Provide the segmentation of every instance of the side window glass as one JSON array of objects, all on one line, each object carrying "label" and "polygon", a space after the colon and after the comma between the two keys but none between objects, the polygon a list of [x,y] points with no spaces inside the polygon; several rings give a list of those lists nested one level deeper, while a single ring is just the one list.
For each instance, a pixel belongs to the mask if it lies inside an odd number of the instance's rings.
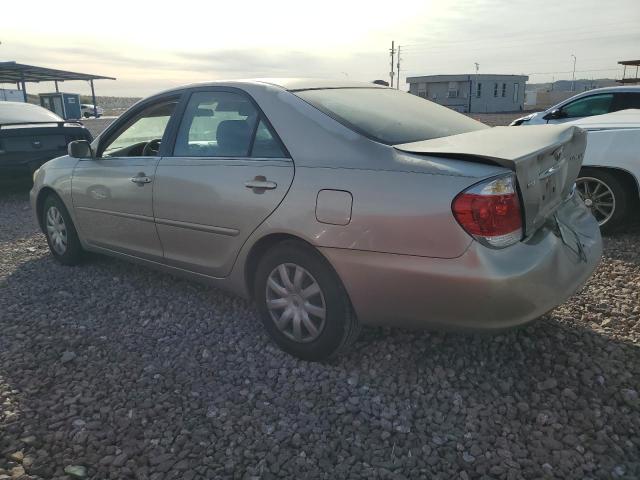
[{"label": "side window glass", "polygon": [[160,143],[170,119],[177,104],[177,100],[171,101],[150,107],[137,116],[125,128],[110,139],[102,152],[102,157],[124,157],[147,156],[154,156],[158,154]]},{"label": "side window glass", "polygon": [[567,118],[583,117],[604,114],[610,112],[613,99],[613,94],[599,94],[577,100],[563,107],[562,110]]},{"label": "side window glass", "polygon": [[252,150],[251,155],[253,157],[268,158],[282,158],[286,156],[279,143],[274,137],[266,124],[263,120],[260,120],[257,128]]},{"label": "side window glass", "polygon": [[249,99],[239,94],[228,92],[196,92],[191,95],[179,128],[174,149],[174,156],[195,157],[248,157],[254,130],[258,117],[258,112]]},{"label": "side window glass", "polygon": [[615,95],[615,99],[614,104],[615,104],[614,111],[629,109],[640,109],[640,93],[627,92],[625,93],[619,93]]}]

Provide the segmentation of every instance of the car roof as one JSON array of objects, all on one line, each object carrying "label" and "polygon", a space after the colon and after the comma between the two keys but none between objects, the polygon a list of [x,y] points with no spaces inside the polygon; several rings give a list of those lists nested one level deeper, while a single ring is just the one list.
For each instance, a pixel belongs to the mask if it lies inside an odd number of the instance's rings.
[{"label": "car roof", "polygon": [[640,86],[636,85],[630,85],[628,86],[618,86],[604,87],[590,90],[584,93],[603,92],[640,92]]},{"label": "car roof", "polygon": [[266,83],[277,86],[290,91],[300,90],[338,88],[388,88],[382,85],[358,81],[330,79],[326,78],[261,78],[254,81],[261,83]]},{"label": "car roof", "polygon": [[577,98],[594,94],[607,93],[617,93],[635,92],[640,93],[640,86],[614,86],[610,87],[605,87],[588,90],[576,94],[560,103],[565,103],[570,100]]},{"label": "car roof", "polygon": [[220,80],[199,82],[188,84],[173,88],[160,92],[152,97],[179,91],[190,88],[207,87],[211,86],[234,87],[265,85],[275,86],[284,90],[293,91],[319,89],[344,88],[389,88],[384,86],[372,83],[357,81],[321,78],[289,77],[291,78],[270,78],[238,79]]}]

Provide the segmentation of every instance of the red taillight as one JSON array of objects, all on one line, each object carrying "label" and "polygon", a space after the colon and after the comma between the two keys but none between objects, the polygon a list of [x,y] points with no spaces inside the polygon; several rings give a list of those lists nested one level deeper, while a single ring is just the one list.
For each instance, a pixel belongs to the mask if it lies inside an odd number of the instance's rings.
[{"label": "red taillight", "polygon": [[522,236],[522,222],[519,199],[515,189],[515,178],[510,175],[487,181],[474,186],[458,195],[453,201],[452,208],[455,218],[466,231],[480,241],[490,246],[500,248],[513,244],[520,240]]}]

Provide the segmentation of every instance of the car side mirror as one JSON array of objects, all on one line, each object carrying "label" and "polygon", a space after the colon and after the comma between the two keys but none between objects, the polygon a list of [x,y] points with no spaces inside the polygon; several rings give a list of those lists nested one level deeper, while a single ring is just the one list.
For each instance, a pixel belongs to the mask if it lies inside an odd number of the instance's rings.
[{"label": "car side mirror", "polygon": [[68,155],[74,158],[85,159],[90,158],[94,158],[93,152],[91,146],[89,142],[85,140],[76,140],[68,143]]},{"label": "car side mirror", "polygon": [[566,117],[566,113],[565,113],[560,109],[555,109],[543,117],[544,120],[547,120],[558,119]]}]

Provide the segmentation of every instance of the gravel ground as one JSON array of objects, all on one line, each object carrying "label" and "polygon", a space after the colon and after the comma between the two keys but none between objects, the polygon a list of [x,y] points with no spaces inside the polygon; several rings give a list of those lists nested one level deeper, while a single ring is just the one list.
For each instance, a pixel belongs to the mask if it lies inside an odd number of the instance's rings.
[{"label": "gravel ground", "polygon": [[496,334],[429,333],[378,329],[366,330],[353,351],[327,365],[301,362],[280,352],[266,337],[250,304],[220,291],[105,257],[93,256],[82,267],[61,267],[49,256],[44,238],[35,228],[24,190],[0,195],[0,478],[192,479],[197,478],[389,478],[467,479],[484,478],[640,478],[640,259],[638,226],[607,240],[604,262],[585,289],[544,318],[524,328]]}]

